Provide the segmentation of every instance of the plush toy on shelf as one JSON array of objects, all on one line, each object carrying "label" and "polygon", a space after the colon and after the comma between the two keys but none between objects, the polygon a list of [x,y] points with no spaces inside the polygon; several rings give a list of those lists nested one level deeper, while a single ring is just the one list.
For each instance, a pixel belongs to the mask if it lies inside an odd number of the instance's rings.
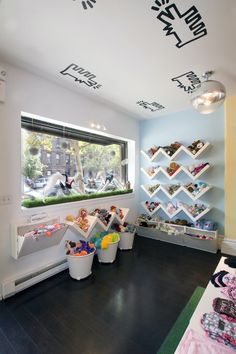
[{"label": "plush toy on shelf", "polygon": [[161,204],[158,202],[152,202],[146,201],[145,204],[146,208],[151,212],[152,212]]},{"label": "plush toy on shelf", "polygon": [[115,206],[111,206],[110,209],[110,211],[116,213],[116,216],[117,214],[119,218],[122,219],[124,218],[124,214],[122,209],[118,208]]},{"label": "plush toy on shelf", "polygon": [[146,171],[148,175],[152,177],[156,172],[156,171],[158,167],[159,166],[152,166],[150,167],[146,170]]},{"label": "plush toy on shelf", "polygon": [[193,155],[197,154],[200,149],[201,151],[202,147],[206,144],[202,141],[200,140],[196,140],[198,141],[194,141],[189,147],[188,145],[188,148]]},{"label": "plush toy on shelf", "polygon": [[88,214],[88,211],[86,209],[82,208],[79,211],[78,215],[79,216],[74,219],[74,223],[80,227],[84,232],[87,232],[89,228],[89,222],[87,218]]},{"label": "plush toy on shelf", "polygon": [[159,149],[160,148],[154,145],[147,151],[147,155],[151,158]]},{"label": "plush toy on shelf", "polygon": [[163,148],[168,155],[170,156],[174,155],[174,154],[182,145],[182,144],[178,142],[175,142],[167,146],[164,146]]},{"label": "plush toy on shelf", "polygon": [[173,184],[166,187],[166,188],[169,194],[172,195],[182,186],[179,184]]},{"label": "plush toy on shelf", "polygon": [[102,223],[106,226],[109,224],[111,217],[112,216],[109,211],[104,208],[102,209],[96,208],[91,214],[91,215],[96,216],[97,216]]},{"label": "plush toy on shelf", "polygon": [[154,184],[156,185],[148,186],[148,192],[152,194],[159,188],[160,184]]},{"label": "plush toy on shelf", "polygon": [[186,207],[189,213],[194,217],[196,217],[204,211],[205,211],[207,207],[203,204],[197,203],[193,205],[186,205]]},{"label": "plush toy on shelf", "polygon": [[193,196],[197,196],[200,193],[205,189],[206,189],[208,185],[207,184],[203,182],[200,182],[194,183],[191,182],[189,183],[184,186]]},{"label": "plush toy on shelf", "polygon": [[166,211],[171,215],[173,214],[178,210],[178,206],[171,202],[168,202],[166,206]]},{"label": "plush toy on shelf", "polygon": [[209,165],[208,161],[207,163],[202,163],[196,166],[193,165],[189,166],[188,167],[189,172],[194,176],[195,176],[199,173],[200,173],[202,169]]},{"label": "plush toy on shelf", "polygon": [[167,173],[171,176],[180,168],[180,165],[175,162],[172,162],[168,165],[170,166],[166,168]]}]

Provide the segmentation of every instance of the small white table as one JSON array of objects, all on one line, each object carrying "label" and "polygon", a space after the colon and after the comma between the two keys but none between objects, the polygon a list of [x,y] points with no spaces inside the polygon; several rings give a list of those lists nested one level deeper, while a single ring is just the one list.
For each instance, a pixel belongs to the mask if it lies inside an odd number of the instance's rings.
[{"label": "small white table", "polygon": [[[204,313],[208,313],[213,311],[213,306],[212,308],[213,301],[216,297],[225,298],[227,297],[221,292],[222,288],[222,287],[219,288],[215,287],[209,280],[209,282],[204,292],[202,297],[197,306],[191,318],[188,326],[184,334],[190,329],[192,329],[199,333],[199,334],[204,335],[205,333],[201,326],[200,319],[201,321],[202,316]],[[234,269],[227,266],[224,262],[224,261],[226,257],[222,257],[215,271],[214,270],[214,274],[222,270],[228,271],[229,273],[234,274],[235,274],[235,270]],[[182,340],[182,338],[176,350],[176,352],[178,348]]]}]

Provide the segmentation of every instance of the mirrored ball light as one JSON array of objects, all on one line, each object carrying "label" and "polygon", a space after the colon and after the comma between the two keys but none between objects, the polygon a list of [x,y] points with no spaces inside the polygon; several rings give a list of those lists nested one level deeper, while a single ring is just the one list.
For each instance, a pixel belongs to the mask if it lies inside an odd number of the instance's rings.
[{"label": "mirrored ball light", "polygon": [[221,105],[222,105],[225,99],[226,95],[226,91],[224,85],[217,81],[213,80],[209,80],[202,83],[200,88],[193,93],[192,95],[191,102],[193,106],[199,113],[203,114],[207,114],[212,113]]}]

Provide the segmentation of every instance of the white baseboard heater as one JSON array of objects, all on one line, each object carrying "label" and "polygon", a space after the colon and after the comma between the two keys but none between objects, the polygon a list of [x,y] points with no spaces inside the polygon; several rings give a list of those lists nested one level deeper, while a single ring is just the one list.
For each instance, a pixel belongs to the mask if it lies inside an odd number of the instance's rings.
[{"label": "white baseboard heater", "polygon": [[58,261],[47,265],[29,273],[27,273],[20,275],[16,278],[13,279],[13,278],[3,281],[1,285],[2,285],[2,298],[5,299],[31,286],[52,276],[68,268],[68,264],[66,258],[64,258]]}]

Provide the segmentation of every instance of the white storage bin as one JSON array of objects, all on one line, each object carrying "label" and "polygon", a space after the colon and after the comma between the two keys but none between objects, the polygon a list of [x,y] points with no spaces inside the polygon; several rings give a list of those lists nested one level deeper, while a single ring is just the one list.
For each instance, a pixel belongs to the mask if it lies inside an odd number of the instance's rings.
[{"label": "white storage bin", "polygon": [[95,252],[95,251],[87,255],[81,256],[67,255],[68,264],[69,266],[69,273],[71,277],[77,280],[80,280],[87,277],[92,273],[91,269],[92,267],[93,259]]},{"label": "white storage bin", "polygon": [[131,233],[129,232],[121,232],[119,233],[120,239],[119,245],[118,245],[120,250],[128,250],[132,249],[133,245],[134,238],[135,232]]},{"label": "white storage bin", "polygon": [[116,257],[117,250],[118,246],[118,244],[120,240],[117,241],[109,244],[107,249],[97,249],[97,253],[99,262],[102,263],[113,263]]}]

